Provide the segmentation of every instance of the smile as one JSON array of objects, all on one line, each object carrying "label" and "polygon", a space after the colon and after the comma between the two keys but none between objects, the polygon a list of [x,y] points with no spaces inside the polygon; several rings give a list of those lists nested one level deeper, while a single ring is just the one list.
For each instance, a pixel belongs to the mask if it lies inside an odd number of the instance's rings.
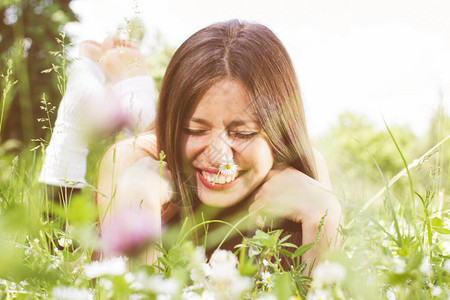
[{"label": "smile", "polygon": [[225,176],[221,174],[217,171],[216,173],[210,172],[214,170],[201,170],[197,169],[196,173],[198,178],[203,185],[208,188],[214,190],[222,190],[227,189],[235,185],[239,180],[240,182],[240,177],[238,177],[238,172],[232,175]]},{"label": "smile", "polygon": [[227,176],[220,174],[222,173],[216,174],[218,173],[214,174],[204,171],[201,172],[201,173],[203,177],[207,180],[212,183],[221,184],[228,183],[235,180],[237,173],[237,172],[232,175],[227,175]]}]

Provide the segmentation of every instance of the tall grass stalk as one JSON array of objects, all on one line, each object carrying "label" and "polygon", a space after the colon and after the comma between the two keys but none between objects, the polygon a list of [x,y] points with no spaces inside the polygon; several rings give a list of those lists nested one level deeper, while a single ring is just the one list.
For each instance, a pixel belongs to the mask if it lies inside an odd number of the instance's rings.
[{"label": "tall grass stalk", "polygon": [[2,131],[3,121],[5,111],[9,105],[10,99],[9,95],[12,87],[18,82],[17,80],[13,81],[12,81],[10,77],[12,76],[13,72],[13,63],[11,59],[10,58],[7,62],[7,68],[6,73],[1,75],[1,76],[3,80],[3,85],[1,101],[0,125],[0,145],[2,140],[2,134],[1,136]]},{"label": "tall grass stalk", "polygon": [[[382,188],[364,204],[357,214],[360,215],[368,209],[374,202],[378,200],[379,197],[386,193],[386,187],[390,187],[394,184],[401,178],[407,174],[406,167],[399,172],[391,179],[389,181],[387,185]],[[414,160],[406,166],[411,170],[419,166],[427,160],[436,153],[438,148],[440,147],[445,143],[450,140],[450,135],[446,137],[431,148],[424,154],[419,158]],[[353,225],[355,220],[354,218],[346,224],[344,228],[348,228]]]}]

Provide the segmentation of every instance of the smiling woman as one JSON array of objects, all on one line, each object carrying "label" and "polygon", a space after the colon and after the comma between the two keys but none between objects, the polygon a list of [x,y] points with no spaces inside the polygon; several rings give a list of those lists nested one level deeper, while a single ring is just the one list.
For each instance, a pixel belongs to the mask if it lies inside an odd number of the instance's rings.
[{"label": "smiling woman", "polygon": [[[308,259],[318,255],[328,247],[328,242],[337,238],[337,228],[341,214],[340,205],[331,192],[326,167],[319,153],[312,149],[307,135],[304,112],[296,76],[288,54],[278,38],[266,26],[233,20],[211,25],[199,31],[186,40],[175,53],[169,64],[161,86],[156,121],[146,132],[135,139],[122,140],[108,150],[101,162],[98,184],[99,193],[98,198],[103,229],[114,222],[114,213],[126,207],[141,207],[150,214],[155,226],[161,229],[161,223],[177,220],[176,216],[187,216],[192,220],[207,207],[217,207],[219,212],[214,218],[221,219],[234,214],[238,207],[247,211],[259,227],[269,226],[261,221],[268,218],[281,220],[281,227],[294,234],[292,241],[299,245],[314,241],[321,218],[326,215],[324,226],[327,239],[320,241],[318,251],[306,253],[303,258]],[[160,150],[166,153],[165,161],[159,161]],[[147,262],[154,261],[155,255],[148,255]]]}]

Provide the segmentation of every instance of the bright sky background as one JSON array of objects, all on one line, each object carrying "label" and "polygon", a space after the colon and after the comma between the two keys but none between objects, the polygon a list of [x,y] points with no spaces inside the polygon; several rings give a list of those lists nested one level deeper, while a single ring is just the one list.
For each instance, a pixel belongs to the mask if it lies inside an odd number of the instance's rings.
[{"label": "bright sky background", "polygon": [[441,102],[448,114],[450,111],[450,1],[444,0],[271,0],[211,0],[207,1],[193,0],[139,0],[75,0],[70,3],[81,22],[66,26],[67,33],[74,35],[74,42],[86,39],[102,40],[116,31],[117,27],[136,15],[143,19],[148,32],[160,31],[167,42],[176,47],[196,31],[214,22],[236,18],[262,23],[272,29],[280,38],[290,53],[298,74],[308,121],[309,130],[314,135],[325,132],[341,112],[350,111],[364,114],[382,128],[384,118],[389,125],[408,124],[416,134],[421,135],[426,131],[431,116]]}]

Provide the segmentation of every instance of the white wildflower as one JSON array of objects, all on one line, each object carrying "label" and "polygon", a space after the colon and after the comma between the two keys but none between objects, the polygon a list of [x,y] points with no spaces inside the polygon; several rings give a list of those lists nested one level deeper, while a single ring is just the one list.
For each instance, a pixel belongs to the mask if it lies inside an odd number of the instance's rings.
[{"label": "white wildflower", "polygon": [[126,282],[130,284],[133,282],[134,282],[135,278],[135,277],[132,273],[128,272],[124,275],[124,278],[125,282]]},{"label": "white wildflower", "polygon": [[344,279],[346,275],[346,270],[341,264],[334,262],[329,262],[327,259],[325,262],[317,266],[313,273],[314,282],[321,284],[328,284],[341,283]]},{"label": "white wildflower", "polygon": [[99,286],[105,290],[106,292],[106,298],[112,298],[114,295],[113,287],[113,283],[111,280],[104,278],[100,278],[99,282]]},{"label": "white wildflower", "polygon": [[32,253],[32,252],[31,248],[29,248],[25,250],[25,254],[26,256],[30,256]]},{"label": "white wildflower", "polygon": [[199,246],[195,249],[192,259],[191,263],[194,265],[201,265],[205,263],[206,261],[205,251],[203,247]]},{"label": "white wildflower", "polygon": [[229,292],[232,299],[241,299],[242,294],[246,291],[250,289],[252,285],[252,280],[248,277],[240,277],[235,280],[234,280],[232,284],[229,288]]},{"label": "white wildflower", "polygon": [[442,250],[444,255],[449,255],[450,253],[450,241],[443,241],[442,244]]},{"label": "white wildflower", "polygon": [[175,295],[178,291],[179,286],[178,283],[175,279],[171,278],[164,278],[162,275],[158,274],[154,275],[149,278],[146,284],[146,288],[147,288],[152,291],[159,295]]},{"label": "white wildflower", "polygon": [[59,240],[58,238],[58,243],[61,247],[65,248],[71,245],[72,245],[72,240],[67,238],[60,238]]},{"label": "white wildflower", "polygon": [[405,261],[401,259],[398,257],[394,257],[393,261],[394,263],[394,273],[399,274],[401,274],[405,272],[405,269],[406,265]]},{"label": "white wildflower", "polygon": [[436,297],[442,294],[442,288],[440,286],[436,286],[434,287],[433,287],[431,291],[431,295],[434,297]]},{"label": "white wildflower", "polygon": [[262,282],[268,287],[273,287],[273,284],[271,280],[271,273],[266,271],[264,271],[263,273],[262,271],[261,278]]},{"label": "white wildflower", "polygon": [[36,243],[39,243],[39,239],[35,238],[37,239],[34,239],[35,244]]},{"label": "white wildflower", "polygon": [[218,249],[212,255],[210,260],[211,270],[209,277],[215,284],[224,285],[230,284],[235,278],[239,277],[239,273],[237,269],[237,258],[232,252],[224,250]]},{"label": "white wildflower", "polygon": [[113,287],[113,282],[111,280],[104,278],[100,278],[99,282],[99,286],[105,290],[111,290]]},{"label": "white wildflower", "polygon": [[236,267],[238,261],[237,260],[236,256],[230,251],[218,249],[216,250],[215,250],[211,257],[210,262],[212,268],[220,266],[221,267],[224,265],[234,267]]},{"label": "white wildflower", "polygon": [[24,280],[22,281],[20,281],[19,284],[23,287],[27,286],[28,284],[28,282]]},{"label": "white wildflower", "polygon": [[215,294],[213,292],[206,290],[202,292],[201,299],[204,300],[215,300],[216,298]]},{"label": "white wildflower", "polygon": [[228,161],[221,163],[219,167],[219,171],[222,175],[227,176],[231,176],[237,173],[237,165],[235,164],[233,159],[230,160],[226,160]]},{"label": "white wildflower", "polygon": [[450,273],[450,259],[447,259],[444,263],[443,267],[444,271],[447,271],[445,272]]},{"label": "white wildflower", "polygon": [[96,261],[84,266],[84,272],[86,276],[92,279],[98,277],[105,275],[121,275],[125,273],[126,269],[126,265],[125,263],[127,259],[123,257],[113,257],[104,260],[100,262],[101,261]]},{"label": "white wildflower", "polygon": [[146,295],[142,294],[134,294],[136,293],[132,294],[129,296],[129,300],[136,300],[147,299],[148,297]]},{"label": "white wildflower", "polygon": [[202,300],[202,297],[198,294],[190,290],[183,289],[182,296],[181,296],[183,300]]},{"label": "white wildflower", "polygon": [[421,264],[419,268],[421,272],[425,275],[430,276],[432,273],[432,269],[429,258],[428,257],[424,257],[422,260]]},{"label": "white wildflower", "polygon": [[386,293],[386,298],[389,300],[395,300],[396,298],[394,291],[392,289],[388,289]]},{"label": "white wildflower", "polygon": [[311,289],[310,291],[307,295],[307,300],[326,300],[330,299],[331,300],[332,298],[328,291],[326,290],[317,289],[313,291],[315,292],[311,292]]},{"label": "white wildflower", "polygon": [[87,289],[83,288],[84,289],[79,289],[71,287],[62,286],[58,286],[53,288],[51,293],[53,297],[53,298],[57,299],[68,300],[84,300],[93,299],[93,295],[92,292]]},{"label": "white wildflower", "polygon": [[255,299],[258,300],[277,300],[277,299],[274,295],[270,295],[270,294],[268,295],[264,295],[257,298]]},{"label": "white wildflower", "polygon": [[136,274],[134,282],[130,284],[130,289],[137,291],[139,290],[143,290],[145,285],[149,278],[146,272],[142,271],[140,271]]}]

